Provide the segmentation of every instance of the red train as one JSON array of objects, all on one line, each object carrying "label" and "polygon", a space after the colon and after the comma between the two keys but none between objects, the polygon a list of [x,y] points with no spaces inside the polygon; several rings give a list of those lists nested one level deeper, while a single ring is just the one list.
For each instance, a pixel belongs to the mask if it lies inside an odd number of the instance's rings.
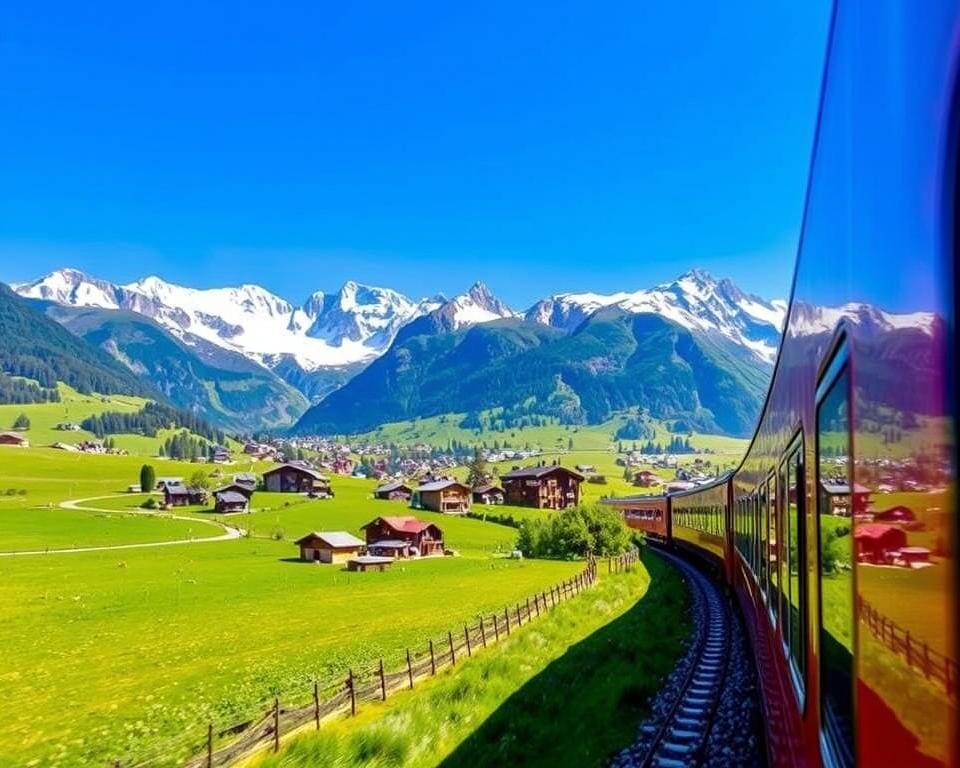
[{"label": "red train", "polygon": [[771,766],[957,766],[957,747],[956,452],[956,318],[958,143],[960,128],[957,88],[960,11],[954,2],[931,0],[922,3],[868,2],[839,3],[834,12],[799,253],[784,334],[769,392],[746,456],[734,472],[710,484],[667,496],[610,500],[623,509],[628,523],[711,564],[734,592],[749,631],[761,684]]}]

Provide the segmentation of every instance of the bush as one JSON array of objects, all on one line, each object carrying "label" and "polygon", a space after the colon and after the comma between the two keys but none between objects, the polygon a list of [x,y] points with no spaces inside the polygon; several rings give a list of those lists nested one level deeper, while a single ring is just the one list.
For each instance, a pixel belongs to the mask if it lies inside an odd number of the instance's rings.
[{"label": "bush", "polygon": [[16,419],[13,424],[13,430],[29,430],[31,424],[30,420],[25,413],[20,413]]},{"label": "bush", "polygon": [[561,511],[547,519],[525,521],[521,524],[516,547],[529,557],[569,559],[584,557],[589,554],[599,557],[607,557],[621,554],[631,548],[631,535],[618,511],[599,505],[587,506],[582,505]]},{"label": "bush", "polygon": [[146,509],[155,510],[158,506],[157,500],[151,497],[146,500],[141,506],[142,508]]},{"label": "bush", "polygon": [[141,491],[147,493],[153,491],[156,485],[155,469],[150,465],[145,465],[141,466],[140,475],[140,487]]}]

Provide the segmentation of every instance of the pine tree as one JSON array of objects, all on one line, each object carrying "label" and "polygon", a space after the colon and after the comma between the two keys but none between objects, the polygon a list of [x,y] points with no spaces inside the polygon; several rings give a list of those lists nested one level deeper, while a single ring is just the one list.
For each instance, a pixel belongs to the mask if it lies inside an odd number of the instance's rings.
[{"label": "pine tree", "polygon": [[147,493],[153,491],[156,485],[156,479],[155,472],[152,466],[146,464],[141,467],[140,474],[140,485],[141,491]]}]

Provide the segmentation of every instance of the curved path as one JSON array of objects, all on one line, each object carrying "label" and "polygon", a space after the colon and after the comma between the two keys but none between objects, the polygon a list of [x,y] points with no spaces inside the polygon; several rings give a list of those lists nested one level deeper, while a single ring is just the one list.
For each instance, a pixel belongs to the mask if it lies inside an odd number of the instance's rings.
[{"label": "curved path", "polygon": [[[147,548],[234,540],[243,536],[245,531],[238,527],[230,526],[216,520],[192,516],[171,514],[163,518],[195,522],[213,526],[223,530],[221,535],[208,537],[125,544],[53,549],[0,552],[0,557],[76,553]],[[147,515],[156,515],[156,512],[131,509],[119,510],[86,506],[87,503],[112,498],[125,498],[127,494],[115,494],[60,502],[58,506],[63,509],[114,514]]]}]

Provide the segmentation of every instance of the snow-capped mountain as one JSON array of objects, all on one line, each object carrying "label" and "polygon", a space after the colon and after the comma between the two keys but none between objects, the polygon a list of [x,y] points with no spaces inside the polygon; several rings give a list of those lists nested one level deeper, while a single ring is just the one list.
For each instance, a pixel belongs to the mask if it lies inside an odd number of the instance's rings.
[{"label": "snow-capped mountain", "polygon": [[408,321],[441,305],[437,298],[415,302],[395,291],[348,282],[336,294],[313,293],[302,306],[296,306],[256,285],[199,290],[174,284],[153,276],[120,287],[75,270],[64,268],[33,282],[12,286],[21,295],[67,305],[129,310],[152,318],[187,343],[200,339],[243,354],[271,368],[275,362],[292,359],[306,371],[365,363],[381,354],[391,343],[398,329]]},{"label": "snow-capped mountain", "polygon": [[457,330],[464,327],[507,318],[521,318],[521,314],[513,310],[493,295],[485,284],[478,281],[472,285],[468,291],[442,303],[434,309],[435,314],[441,315],[445,321],[445,327],[449,330]]},{"label": "snow-capped mountain", "polygon": [[690,330],[719,335],[745,349],[763,363],[772,364],[775,359],[787,306],[784,300],[768,301],[753,295],[745,294],[729,279],[717,280],[703,270],[692,270],[672,282],[661,284],[651,289],[610,294],[584,293],[569,293],[552,296],[537,303],[525,313],[528,320],[572,331],[599,308],[615,306],[631,314],[652,313],[673,321]]},{"label": "snow-capped mountain", "polygon": [[898,330],[914,329],[928,336],[934,335],[939,318],[935,313],[919,312],[897,314],[887,312],[869,304],[853,302],[836,307],[816,306],[801,302],[795,302],[792,310],[791,333],[796,336],[812,336],[824,333],[832,333],[841,319],[860,327],[870,337]]}]

